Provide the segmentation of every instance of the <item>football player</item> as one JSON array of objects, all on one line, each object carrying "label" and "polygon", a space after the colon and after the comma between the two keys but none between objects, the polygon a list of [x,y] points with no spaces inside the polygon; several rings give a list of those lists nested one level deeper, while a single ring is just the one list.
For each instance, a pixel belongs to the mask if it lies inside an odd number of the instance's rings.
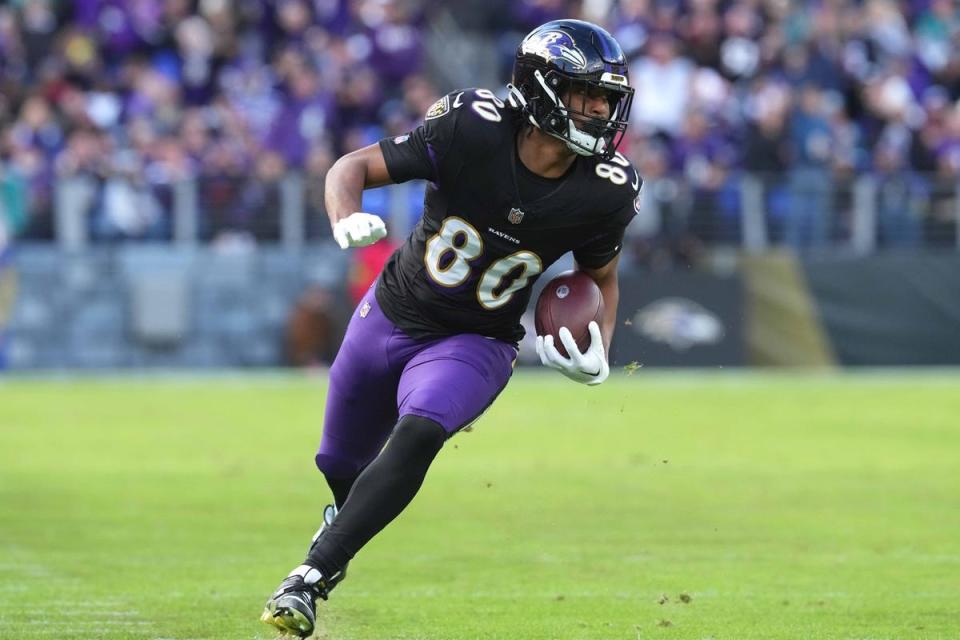
[{"label": "football player", "polygon": [[331,371],[322,439],[315,460],[335,496],[302,564],[295,568],[268,600],[261,620],[284,632],[308,637],[315,628],[315,599],[324,598],[344,578],[349,560],[411,502],[443,442],[478,418],[509,382],[523,329],[519,323],[539,274],[570,250],[579,268],[597,281],[606,302],[602,326],[590,323],[591,345],[581,353],[567,330],[559,332],[570,357],[560,355],[550,336],[536,338],[541,362],[580,383],[596,385],[608,377],[607,353],[615,323],[618,298],[617,263],[625,228],[633,216],[642,178],[617,148],[625,133],[632,97],[625,56],[612,35],[591,23],[559,19],[536,28],[519,45],[506,104],[488,89],[455,90],[432,105],[418,129],[345,155],[328,171],[326,200],[335,239],[343,249],[371,244],[387,235],[381,218],[359,211],[363,189],[415,179],[429,180],[422,218],[357,307]]}]

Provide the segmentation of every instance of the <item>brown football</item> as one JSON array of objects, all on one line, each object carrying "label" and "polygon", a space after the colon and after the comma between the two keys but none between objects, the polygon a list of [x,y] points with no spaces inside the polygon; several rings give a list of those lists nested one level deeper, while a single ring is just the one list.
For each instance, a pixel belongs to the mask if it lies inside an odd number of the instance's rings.
[{"label": "brown football", "polygon": [[568,271],[551,280],[543,289],[538,299],[535,310],[535,325],[537,336],[553,335],[556,348],[563,356],[568,357],[567,352],[559,338],[559,329],[564,326],[568,328],[582,353],[591,343],[588,326],[591,321],[601,322],[604,312],[604,304],[601,290],[592,278],[582,272]]}]

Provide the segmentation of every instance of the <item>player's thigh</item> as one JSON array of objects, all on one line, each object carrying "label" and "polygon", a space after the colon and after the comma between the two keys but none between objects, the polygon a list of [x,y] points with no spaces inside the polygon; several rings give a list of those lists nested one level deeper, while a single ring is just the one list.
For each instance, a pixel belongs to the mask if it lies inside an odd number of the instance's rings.
[{"label": "player's thigh", "polygon": [[397,396],[399,415],[417,415],[437,421],[448,433],[452,434],[477,419],[503,390],[512,374],[516,351],[511,344],[473,334],[462,334],[439,340],[418,352],[406,365],[401,376]]},{"label": "player's thigh", "polygon": [[317,466],[326,474],[347,478],[362,469],[381,449],[396,422],[398,415],[395,400],[401,368],[393,365],[389,350],[395,326],[382,315],[371,290],[361,302],[350,321],[345,337],[330,372],[326,404],[323,434],[316,458]]}]

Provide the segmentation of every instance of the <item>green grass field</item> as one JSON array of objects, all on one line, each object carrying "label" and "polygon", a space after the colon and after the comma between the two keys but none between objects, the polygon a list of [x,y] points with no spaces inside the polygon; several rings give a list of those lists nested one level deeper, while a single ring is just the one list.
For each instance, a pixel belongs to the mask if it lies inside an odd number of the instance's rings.
[{"label": "green grass field", "polygon": [[[654,374],[642,371],[589,390],[551,374],[520,373],[475,430],[449,441],[412,506],[354,560],[349,577],[321,608],[318,639],[673,639],[960,639],[960,373],[948,372],[913,375]],[[324,392],[323,378],[268,376],[231,378],[144,378],[83,381],[24,379],[0,382],[0,638],[139,639],[274,638],[257,619],[263,602],[284,574],[301,559],[328,493],[311,460],[320,432]]]}]

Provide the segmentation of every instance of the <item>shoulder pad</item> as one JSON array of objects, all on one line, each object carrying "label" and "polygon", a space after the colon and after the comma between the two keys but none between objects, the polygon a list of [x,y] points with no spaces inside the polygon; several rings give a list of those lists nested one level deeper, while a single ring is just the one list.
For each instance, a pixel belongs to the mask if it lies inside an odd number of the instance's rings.
[{"label": "shoulder pad", "polygon": [[589,159],[588,172],[589,189],[598,213],[609,214],[620,221],[626,221],[639,211],[640,203],[639,191],[642,185],[642,179],[632,163],[622,154],[618,152],[609,160],[595,157]]},{"label": "shoulder pad", "polygon": [[433,120],[444,116],[452,112],[469,112],[476,116],[482,121],[497,123],[504,120],[507,114],[503,112],[510,108],[491,91],[486,89],[468,88],[450,92],[433,103],[424,115],[424,120]]},{"label": "shoulder pad", "polygon": [[633,198],[637,196],[642,185],[642,180],[638,172],[631,162],[621,152],[616,152],[612,159],[607,160],[595,157],[591,159],[592,167],[591,176],[597,187],[606,192],[618,194],[624,198]]},{"label": "shoulder pad", "polygon": [[472,148],[479,147],[481,151],[496,147],[502,143],[504,136],[510,135],[515,129],[513,124],[515,111],[496,96],[492,91],[484,89],[469,88],[451,92],[438,100],[430,107],[424,117],[425,123],[431,126],[443,124],[442,127],[456,132],[455,136],[459,144],[466,144]]}]

